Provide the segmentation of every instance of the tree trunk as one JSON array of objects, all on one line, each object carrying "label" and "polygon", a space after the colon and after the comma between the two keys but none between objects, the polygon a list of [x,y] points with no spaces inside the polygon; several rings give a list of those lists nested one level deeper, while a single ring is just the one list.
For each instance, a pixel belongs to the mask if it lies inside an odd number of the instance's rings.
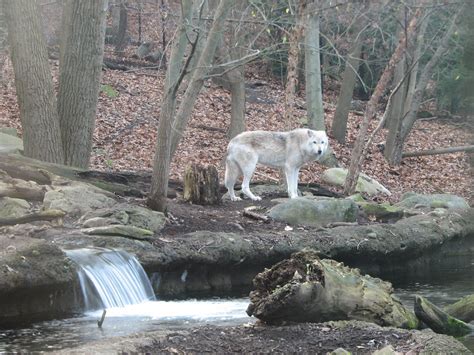
[{"label": "tree trunk", "polygon": [[[344,187],[344,194],[349,195],[353,193],[355,189],[364,157],[363,153],[365,145],[364,145],[370,121],[375,117],[378,103],[385,91],[396,65],[402,57],[406,42],[410,38],[402,37],[399,42],[397,47],[391,57],[381,76],[373,93],[367,105],[363,120],[355,144],[352,154],[347,176]],[[417,21],[422,12],[422,8],[418,8],[412,18],[406,32],[408,37],[412,37],[416,27]]]},{"label": "tree trunk", "polygon": [[351,269],[336,261],[326,259],[320,260],[315,251],[304,251],[293,254],[290,259],[278,263],[257,275],[253,281],[255,288],[250,294],[250,304],[246,312],[267,323],[296,322],[320,322],[342,320],[358,320],[371,322],[385,326],[392,326],[411,329],[418,327],[418,321],[413,313],[403,306],[400,301],[392,296],[393,290],[390,283],[365,275],[361,275],[357,269]]},{"label": "tree trunk", "polygon": [[305,20],[306,27],[305,36],[305,71],[306,97],[308,121],[308,125],[310,129],[319,130],[325,130],[324,110],[323,106],[321,77],[319,39],[319,25],[320,27],[319,13],[315,9],[314,2],[310,5],[309,4]]},{"label": "tree trunk", "polygon": [[431,155],[446,154],[463,151],[467,152],[471,152],[474,151],[474,145],[469,145],[467,146],[462,146],[443,148],[429,150],[413,152],[406,152],[402,153],[402,157],[411,157],[422,156]]},{"label": "tree trunk", "polygon": [[332,132],[337,141],[342,144],[344,143],[347,129],[347,121],[357,77],[357,73],[360,61],[363,43],[362,39],[357,30],[355,41],[347,58],[345,68],[342,79],[341,89],[338,100],[332,126]]},{"label": "tree trunk", "polygon": [[147,201],[147,205],[154,210],[165,212],[167,205],[167,194],[168,188],[169,170],[171,158],[170,150],[171,142],[172,125],[176,110],[176,95],[182,80],[180,73],[183,68],[183,59],[187,44],[188,38],[186,31],[190,25],[193,11],[193,0],[183,0],[181,3],[181,16],[177,33],[171,49],[169,64],[166,74],[164,92],[158,127],[156,148],[155,152],[151,187],[151,191]]},{"label": "tree trunk", "polygon": [[45,40],[36,1],[26,0],[4,1],[5,12],[8,26],[8,33],[11,51],[11,55],[15,76],[15,82],[23,133],[24,152],[26,156],[49,162],[63,163],[64,157],[61,142],[60,128],[56,100],[50,69],[48,63],[48,58]]},{"label": "tree trunk", "polygon": [[170,150],[170,155],[173,156],[176,150],[192,112],[196,100],[203,85],[206,76],[210,69],[216,50],[216,48],[224,31],[225,22],[229,11],[234,2],[230,0],[221,0],[216,10],[213,23],[196,66],[194,69],[187,88],[184,94],[173,124],[171,149]]},{"label": "tree trunk", "polygon": [[105,30],[105,19],[107,4],[107,0],[91,0],[77,1],[69,0],[66,5],[66,13],[69,17],[63,22],[65,26],[63,30],[64,39],[62,43],[64,47],[60,65],[59,91],[58,98],[58,109],[66,164],[83,168],[88,168],[92,146],[92,139],[94,130],[103,58]]},{"label": "tree trunk", "polygon": [[227,137],[231,139],[245,130],[245,117],[246,97],[244,75],[242,66],[231,71],[235,73],[231,73],[230,71],[228,76],[230,81],[231,103],[231,115],[230,124],[229,128],[227,132]]},{"label": "tree trunk", "polygon": [[[418,70],[418,65],[424,43],[424,36],[428,22],[428,16],[424,18],[417,36],[416,43],[408,47],[408,51],[412,53],[411,62],[406,54],[404,60],[400,61],[395,71],[395,78],[394,82],[396,83],[403,79],[405,75],[409,76],[407,81],[403,83],[398,92],[394,94],[393,102],[387,116],[387,125],[388,131],[384,151],[384,155],[387,161],[392,164],[402,158],[398,156],[400,153],[397,149],[397,142],[399,142],[403,120],[407,113],[411,105],[417,82]],[[414,62],[414,65],[407,75],[408,66]]]},{"label": "tree trunk", "polygon": [[205,205],[214,205],[220,203],[219,181],[216,167],[211,165],[205,167],[197,165],[192,165],[185,168],[184,186],[183,199],[194,204]]},{"label": "tree trunk", "polygon": [[3,78],[3,69],[6,57],[7,37],[7,26],[6,19],[4,13],[4,9],[3,0],[0,0],[0,85],[4,85]]},{"label": "tree trunk", "polygon": [[298,74],[298,68],[300,48],[300,43],[304,30],[304,25],[301,18],[303,10],[306,6],[306,0],[301,0],[297,6],[297,10],[295,16],[295,20],[296,22],[290,32],[288,40],[289,44],[287,67],[287,78],[285,88],[285,100],[284,115],[285,129],[288,130],[295,128],[294,115],[295,100]]},{"label": "tree trunk", "polygon": [[393,164],[400,164],[403,147],[403,145],[415,122],[417,113],[422,101],[425,89],[432,75],[434,68],[448,49],[450,40],[456,29],[459,16],[462,12],[464,6],[461,6],[454,16],[452,21],[448,29],[445,33],[435,52],[425,66],[422,71],[414,93],[412,99],[409,111],[407,112],[402,124],[400,135],[400,139],[395,142],[396,152],[394,157]]},{"label": "tree trunk", "polygon": [[115,53],[122,53],[126,46],[126,39],[128,19],[128,13],[126,5],[124,0],[120,2],[119,21],[118,25],[117,32],[114,33],[115,37]]},{"label": "tree trunk", "polygon": [[415,296],[415,303],[414,307],[416,316],[435,332],[438,333],[445,334],[457,337],[463,336],[474,332],[474,326],[464,322],[451,316],[431,303],[423,297],[419,296]]}]

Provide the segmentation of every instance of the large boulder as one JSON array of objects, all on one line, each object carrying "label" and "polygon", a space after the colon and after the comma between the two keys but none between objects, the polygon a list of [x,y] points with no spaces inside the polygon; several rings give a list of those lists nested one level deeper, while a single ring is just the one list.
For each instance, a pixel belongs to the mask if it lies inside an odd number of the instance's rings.
[{"label": "large boulder", "polygon": [[110,207],[117,202],[111,196],[112,194],[89,184],[78,182],[71,182],[70,184],[63,186],[55,186],[53,190],[46,192],[43,203],[46,209],[56,209],[64,211],[70,216],[81,216],[92,210],[103,208]]},{"label": "large boulder", "polygon": [[31,206],[26,200],[16,198],[4,197],[0,197],[0,218],[15,218],[20,217],[26,214],[29,210]]},{"label": "large boulder", "polygon": [[0,132],[0,153],[17,153],[21,151],[23,151],[23,143],[22,139],[6,133]]},{"label": "large boulder", "polygon": [[0,325],[12,322],[20,322],[23,316],[29,320],[50,318],[64,311],[72,312],[76,306],[73,300],[74,295],[72,286],[76,278],[74,267],[64,253],[55,245],[40,239],[25,236],[15,237],[0,233],[0,276]]},{"label": "large boulder", "polygon": [[[358,179],[356,187],[356,191],[365,193],[369,195],[376,195],[381,193],[389,196],[391,195],[390,191],[376,180],[362,173],[361,173]],[[339,168],[331,168],[324,171],[322,175],[322,180],[328,184],[343,187],[348,173],[347,169]]]},{"label": "large boulder", "polygon": [[412,192],[403,194],[401,201],[396,204],[396,206],[407,209],[423,209],[428,210],[440,208],[449,209],[468,209],[469,205],[465,199],[461,197],[451,194],[435,194],[429,195],[419,194]]},{"label": "large boulder", "polygon": [[122,204],[114,205],[113,207],[100,209],[88,212],[82,217],[80,221],[85,228],[100,227],[112,225],[128,225],[154,232],[160,231],[165,226],[166,219],[163,213],[151,210],[145,207],[127,204]]},{"label": "large boulder", "polygon": [[307,198],[290,199],[273,207],[268,213],[273,219],[296,225],[321,226],[336,222],[355,222],[357,218],[358,208],[355,202],[349,199],[339,199],[329,198],[320,200],[316,200]]}]

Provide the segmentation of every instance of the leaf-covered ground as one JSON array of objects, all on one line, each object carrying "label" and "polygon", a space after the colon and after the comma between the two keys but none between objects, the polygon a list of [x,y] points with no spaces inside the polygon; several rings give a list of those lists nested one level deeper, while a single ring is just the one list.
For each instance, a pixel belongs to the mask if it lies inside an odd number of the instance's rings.
[{"label": "leaf-covered ground", "polygon": [[[138,68],[128,71],[104,70],[98,108],[91,165],[91,169],[106,170],[120,170],[151,171],[156,140],[156,128],[160,113],[164,70],[146,70]],[[363,166],[362,171],[380,181],[394,194],[390,199],[397,200],[403,192],[414,191],[425,193],[436,193],[443,192],[461,195],[473,202],[473,182],[467,154],[463,152],[403,159],[402,166],[389,166],[381,153],[380,145],[384,142],[386,131],[382,130],[375,139]],[[224,170],[223,160],[228,140],[225,133],[230,121],[230,96],[228,92],[209,81],[205,85],[196,103],[193,115],[172,163],[171,178],[180,180],[186,165],[196,163],[216,165],[222,179]],[[246,120],[247,130],[283,130],[283,87],[280,83],[255,72],[247,75],[247,99]],[[466,126],[458,123],[435,120],[418,120],[405,145],[407,152],[468,144],[473,138]],[[22,133],[11,65],[8,61],[3,70],[3,82],[0,86],[0,126],[14,126]],[[351,112],[348,125],[348,137],[345,145],[340,144],[330,137],[330,143],[341,165],[347,167],[350,161],[351,153],[362,116]],[[314,162],[301,170],[300,181],[318,183],[324,167]],[[328,132],[331,126],[337,95],[331,91],[325,98],[325,119]],[[300,92],[293,127],[300,127],[304,122],[305,113],[304,92]],[[262,167],[257,169],[254,180],[273,180],[279,177],[277,171]],[[58,62],[51,61],[53,76],[57,77]],[[378,124],[374,120],[372,129]]]}]

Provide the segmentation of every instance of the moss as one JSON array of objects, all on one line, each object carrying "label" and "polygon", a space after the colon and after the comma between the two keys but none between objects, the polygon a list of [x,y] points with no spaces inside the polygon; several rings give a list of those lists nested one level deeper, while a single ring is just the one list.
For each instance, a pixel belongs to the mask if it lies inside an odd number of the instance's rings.
[{"label": "moss", "polygon": [[447,325],[446,334],[453,335],[451,336],[459,337],[472,333],[474,330],[474,328],[471,328],[469,325],[462,321],[452,317],[448,317],[447,321]]}]

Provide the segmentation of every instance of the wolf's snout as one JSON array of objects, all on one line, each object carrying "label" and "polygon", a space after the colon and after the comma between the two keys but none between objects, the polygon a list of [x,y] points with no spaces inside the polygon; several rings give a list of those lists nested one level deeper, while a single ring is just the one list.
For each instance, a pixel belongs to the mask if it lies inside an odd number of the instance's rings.
[{"label": "wolf's snout", "polygon": [[319,148],[317,153],[320,155],[322,154],[322,150],[320,149]]}]

